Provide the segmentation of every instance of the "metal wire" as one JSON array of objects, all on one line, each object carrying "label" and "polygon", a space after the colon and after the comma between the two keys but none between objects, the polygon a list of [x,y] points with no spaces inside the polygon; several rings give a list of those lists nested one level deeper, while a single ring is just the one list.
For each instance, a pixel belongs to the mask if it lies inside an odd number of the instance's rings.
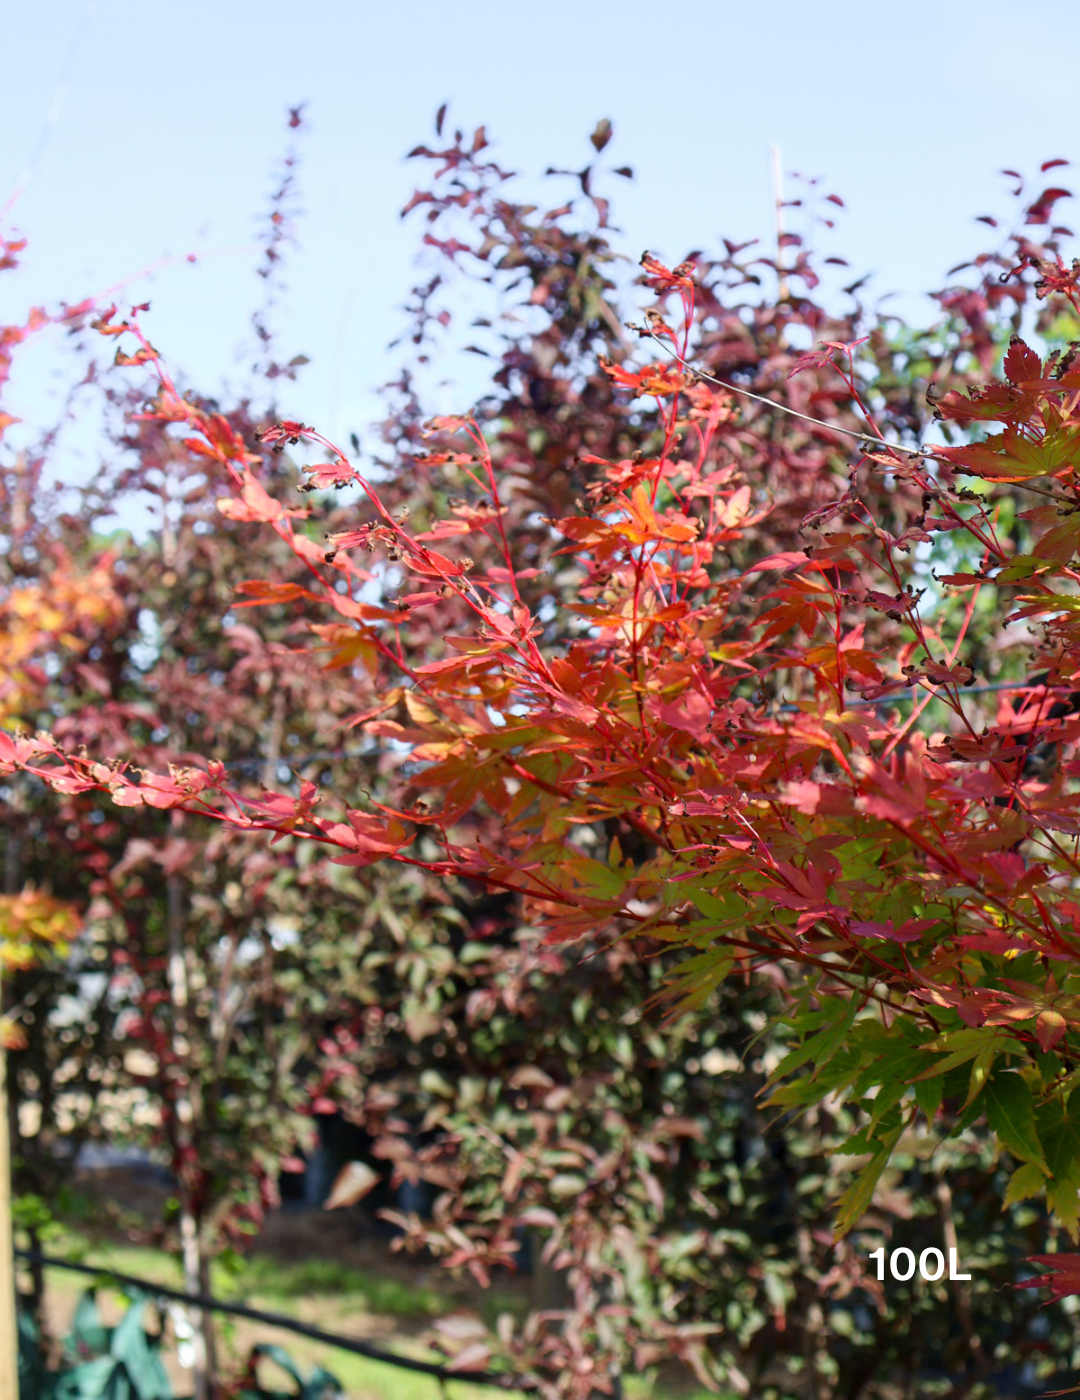
[{"label": "metal wire", "polygon": [[[1078,687],[1035,685],[1025,682],[1004,682],[956,687],[955,693],[962,695],[1011,691],[1016,692],[1039,691],[1069,693]],[[312,763],[364,757],[360,752],[339,750],[278,757],[275,764],[294,769]],[[910,694],[899,694],[872,699],[846,701],[846,708],[878,707],[894,703],[912,702],[927,692],[917,691]],[[263,756],[226,761],[223,766],[231,771],[256,770],[264,768],[269,760]],[[785,703],[779,707],[785,713],[799,710],[799,704]]]}]

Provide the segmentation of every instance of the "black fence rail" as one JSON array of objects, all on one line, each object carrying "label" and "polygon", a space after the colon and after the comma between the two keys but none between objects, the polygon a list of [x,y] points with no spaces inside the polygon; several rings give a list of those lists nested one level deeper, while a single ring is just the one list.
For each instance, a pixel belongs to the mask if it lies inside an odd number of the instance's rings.
[{"label": "black fence rail", "polygon": [[110,1280],[139,1289],[152,1296],[159,1296],[197,1308],[252,1320],[289,1331],[315,1341],[398,1368],[428,1375],[442,1382],[456,1381],[527,1394],[535,1393],[539,1388],[534,1382],[509,1375],[462,1368],[456,1369],[443,1365],[402,1356],[360,1340],[328,1332],[285,1315],[254,1309],[241,1304],[223,1302],[208,1296],[194,1295],[103,1267],[75,1263],[37,1251],[15,1248],[16,1257],[45,1266]]}]

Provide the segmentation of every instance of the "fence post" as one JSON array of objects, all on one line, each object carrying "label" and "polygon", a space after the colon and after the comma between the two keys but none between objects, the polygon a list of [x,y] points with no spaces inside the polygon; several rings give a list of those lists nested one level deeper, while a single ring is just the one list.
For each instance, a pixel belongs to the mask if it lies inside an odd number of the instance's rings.
[{"label": "fence post", "polygon": [[6,1050],[0,1044],[0,1396],[16,1399],[19,1393],[18,1370],[18,1338],[16,1312],[15,1268],[12,1217],[12,1194],[8,1099],[6,1081]]}]

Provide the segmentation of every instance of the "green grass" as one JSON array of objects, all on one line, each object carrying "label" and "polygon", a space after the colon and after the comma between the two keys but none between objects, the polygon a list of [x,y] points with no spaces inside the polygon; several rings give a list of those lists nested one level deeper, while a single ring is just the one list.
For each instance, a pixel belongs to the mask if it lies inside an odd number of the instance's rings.
[{"label": "green grass", "polygon": [[341,1300],[370,1312],[395,1317],[427,1320],[444,1314],[448,1308],[447,1299],[434,1290],[415,1287],[396,1279],[377,1276],[329,1259],[309,1259],[287,1264],[271,1256],[256,1254],[242,1261],[236,1271],[219,1269],[214,1272],[214,1289],[223,1299],[249,1297],[281,1301],[314,1296],[325,1296]]},{"label": "green grass", "polygon": [[[71,1231],[50,1238],[44,1248],[47,1253],[89,1266],[145,1278],[149,1282],[182,1289],[183,1281],[179,1260],[160,1250],[147,1247],[108,1244],[91,1241],[78,1232]],[[67,1272],[67,1277],[78,1283],[80,1288],[85,1287],[90,1280]],[[24,1244],[25,1240],[16,1239],[16,1244]]]},{"label": "green grass", "polygon": [[[215,1261],[211,1273],[212,1292],[223,1301],[243,1301],[256,1298],[276,1303],[311,1297],[332,1298],[345,1307],[388,1316],[426,1321],[444,1314],[453,1307],[447,1297],[432,1289],[416,1287],[395,1278],[377,1275],[328,1259],[306,1259],[288,1263],[270,1255],[255,1254],[228,1265]],[[92,1242],[73,1231],[49,1244],[49,1252],[77,1261],[140,1278],[163,1286],[182,1288],[183,1280],[179,1260],[157,1249],[132,1245]]]}]

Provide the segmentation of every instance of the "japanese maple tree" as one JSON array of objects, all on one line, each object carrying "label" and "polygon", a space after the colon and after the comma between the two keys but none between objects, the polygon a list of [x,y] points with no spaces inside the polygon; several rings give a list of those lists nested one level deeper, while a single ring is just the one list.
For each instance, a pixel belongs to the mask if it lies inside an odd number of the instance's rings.
[{"label": "japanese maple tree", "polygon": [[[470,256],[509,294],[517,277],[544,327],[500,347],[493,395],[472,415],[423,420],[408,376],[388,434],[400,462],[366,476],[337,446],[298,419],[276,419],[257,431],[181,391],[134,313],[97,318],[123,366],[154,377],[156,399],[133,420],[168,453],[209,473],[206,494],[225,521],[271,528],[295,564],[236,582],[239,603],[298,609],[315,633],[305,667],[349,682],[345,721],[383,751],[394,791],[324,790],[314,781],[256,793],[213,752],[179,754],[169,769],[113,733],[77,752],[62,731],[0,738],[6,771],[26,771],[69,796],[103,792],[122,808],[207,815],[229,836],[266,830],[356,870],[391,861],[439,881],[473,880],[514,897],[520,918],[553,945],[589,938],[686,954],[665,985],[672,1016],[701,1009],[720,987],[762,977],[783,994],[790,1050],[770,1072],[771,1105],[799,1110],[844,1100],[855,1121],[839,1152],[867,1162],[835,1207],[838,1238],[859,1223],[892,1156],[961,1132],[982,1116],[1014,1165],[1004,1203],[1041,1195],[1074,1238],[1080,1223],[1080,1163],[1069,1096],[1077,1079],[1076,722],[1075,446],[1080,383],[1069,342],[1078,323],[1076,272],[1060,259],[1058,228],[1034,243],[1064,192],[1053,187],[1024,205],[1025,224],[1001,253],[976,265],[976,286],[942,293],[943,327],[911,342],[860,310],[833,318],[811,299],[817,274],[802,254],[783,273],[806,290],[767,300],[756,289],[778,266],[731,244],[716,262],[696,253],[674,268],[647,254],[639,286],[651,297],[628,338],[616,309],[605,204],[580,175],[597,224],[584,249],[560,208],[545,216],[506,201],[482,133],[431,152],[442,170],[412,202],[432,223],[426,241],[451,259]],[[993,380],[1000,325],[1034,303],[1049,359],[1017,338]],[[420,289],[418,345],[428,337],[438,282]],[[360,506],[334,511],[324,493],[344,483],[358,487]],[[305,504],[284,500],[290,448],[308,457],[294,471]],[[913,392],[921,376],[937,382],[929,410]],[[989,693],[978,684],[994,665],[1008,672]],[[1023,661],[1005,651],[1019,621]]]},{"label": "japanese maple tree", "polygon": [[[775,1099],[813,1101],[842,1087],[868,1099],[868,1125],[852,1149],[873,1150],[873,1163],[840,1209],[840,1230],[854,1224],[903,1128],[954,1100],[949,1073],[965,1076],[957,1116],[1015,1099],[1015,1112],[992,1108],[1022,1160],[1013,1191],[1045,1188],[1070,1225],[1076,1224],[1076,1184],[1050,1165],[1042,1137],[1066,1132],[1072,1002],[1064,967],[1070,959],[1068,717],[1049,713],[1072,677],[1070,487],[1073,396],[1069,354],[1044,362],[1019,341],[1006,357],[1006,383],[939,398],[935,412],[950,423],[1004,420],[1005,433],[969,447],[930,447],[887,438],[861,387],[858,344],[831,342],[793,362],[820,414],[839,384],[865,426],[846,429],[833,418],[806,423],[808,466],[776,507],[748,482],[738,395],[695,367],[692,337],[718,315],[693,262],[672,270],[646,257],[643,283],[658,296],[638,334],[662,358],[599,360],[597,370],[632,400],[655,399],[648,450],[615,461],[589,453],[585,506],[542,527],[576,578],[569,624],[551,648],[537,613],[524,600],[504,521],[514,484],[475,418],[436,418],[425,467],[447,466],[476,496],[414,531],[335,446],[301,422],[280,420],[247,442],[225,419],[181,395],[133,316],[98,320],[101,333],[136,341],[121,363],[152,364],[161,384],[149,419],[184,431],[184,447],[225,472],[236,493],[218,506],[230,519],[266,522],[310,568],[310,584],[241,580],[239,592],[263,602],[323,601],[340,620],[319,628],[335,659],[366,658],[380,714],[354,716],[369,735],[410,745],[414,768],[399,803],[323,816],[316,786],[255,798],[231,788],[220,763],[142,776],[68,753],[46,738],[5,740],[5,757],[64,788],[103,787],[121,804],[211,812],[229,825],[291,833],[338,848],[346,865],[393,859],[515,891],[556,943],[603,925],[696,948],[679,975],[689,1003],[725,977],[776,964],[787,970],[805,1038],[776,1076],[813,1066]],[[979,593],[991,586],[1019,618],[1046,617],[1036,657],[1046,676],[1007,695],[981,729],[963,692],[974,676],[962,653]],[[271,496],[256,470],[264,454],[304,443],[323,458],[301,468],[303,489],[356,482],[368,503],[368,517],[320,542],[304,527],[312,512]],[[992,495],[952,484],[963,473],[982,482],[1016,482],[1048,503],[1022,513],[1033,534],[1022,554],[995,529]],[[437,658],[409,651],[398,619],[451,597],[466,625]],[[965,597],[962,611],[921,603],[935,575],[910,556],[945,533],[978,561],[939,580]],[[580,830],[624,818],[653,848],[643,863],[626,862],[616,841],[600,859],[582,849]],[[355,553],[380,551],[408,580],[400,597],[371,605],[352,596],[369,574]],[[1018,279],[1032,266],[1044,295],[1073,296],[1069,272],[1024,245]],[[1033,786],[1021,766],[1047,742],[1066,750],[1054,777]],[[882,700],[914,685],[921,696],[912,714],[849,700]],[[760,537],[789,545],[731,568],[725,561]],[[472,813],[488,810],[499,819],[499,840],[470,837]],[[786,671],[785,708],[762,705],[761,688]],[[843,492],[818,506],[803,485],[834,483],[841,461]],[[929,735],[917,722],[934,698],[950,717]],[[443,155],[454,164],[476,161],[461,145]],[[424,857],[423,834],[442,856]]]}]

